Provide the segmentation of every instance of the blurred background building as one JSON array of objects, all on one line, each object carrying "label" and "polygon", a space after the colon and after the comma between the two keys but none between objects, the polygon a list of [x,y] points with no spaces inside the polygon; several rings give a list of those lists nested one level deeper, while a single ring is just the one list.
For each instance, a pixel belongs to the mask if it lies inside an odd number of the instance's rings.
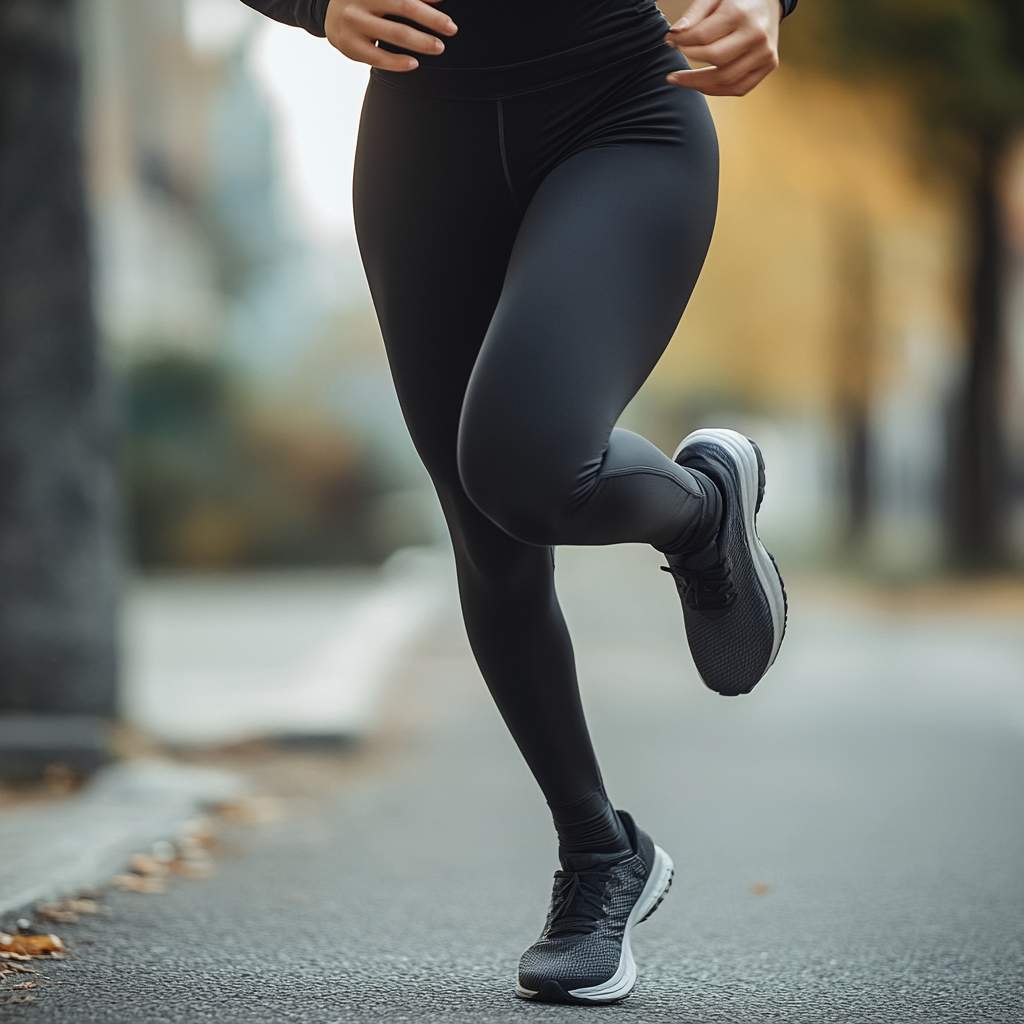
[{"label": "blurred background building", "polygon": [[[365,72],[333,60],[324,42],[264,21],[236,0],[85,0],[82,9],[86,56],[89,168],[94,207],[99,318],[116,374],[121,403],[122,451],[134,556],[142,566],[212,567],[377,561],[398,547],[433,539],[436,531],[429,493],[403,430],[359,267],[347,205],[354,130]],[[338,138],[318,146],[317,133]]]}]

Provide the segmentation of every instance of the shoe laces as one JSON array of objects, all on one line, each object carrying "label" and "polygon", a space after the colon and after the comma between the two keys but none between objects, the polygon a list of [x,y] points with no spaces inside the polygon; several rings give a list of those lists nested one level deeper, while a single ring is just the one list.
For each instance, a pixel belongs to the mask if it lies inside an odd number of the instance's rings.
[{"label": "shoe laces", "polygon": [[593,931],[608,912],[606,901],[607,886],[614,876],[610,871],[569,871],[561,870],[555,873],[555,887],[552,900],[552,908],[546,932],[547,938],[555,938],[567,934],[576,935]]},{"label": "shoe laces", "polygon": [[675,579],[680,590],[683,605],[693,611],[711,611],[724,610],[734,601],[736,591],[728,563],[719,553],[716,542],[712,541],[707,548],[683,562],[660,567],[662,571],[669,572]]}]

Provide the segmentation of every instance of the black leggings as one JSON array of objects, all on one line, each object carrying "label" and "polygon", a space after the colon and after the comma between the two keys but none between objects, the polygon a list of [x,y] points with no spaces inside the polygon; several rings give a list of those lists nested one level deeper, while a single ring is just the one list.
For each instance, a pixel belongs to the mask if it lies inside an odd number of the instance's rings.
[{"label": "black leggings", "polygon": [[359,244],[404,414],[416,446],[436,487],[454,542],[463,612],[472,648],[498,708],[555,813],[585,798],[602,784],[579,699],[572,648],[554,591],[552,546],[647,542],[663,550],[684,550],[707,526],[708,504],[701,482],[643,438],[614,424],[662,355],[688,300],[710,243],[717,203],[718,141],[703,97],[665,83],[665,74],[686,64],[663,45],[559,84],[540,84],[525,71],[374,73],[364,104],[355,169],[355,207]]}]

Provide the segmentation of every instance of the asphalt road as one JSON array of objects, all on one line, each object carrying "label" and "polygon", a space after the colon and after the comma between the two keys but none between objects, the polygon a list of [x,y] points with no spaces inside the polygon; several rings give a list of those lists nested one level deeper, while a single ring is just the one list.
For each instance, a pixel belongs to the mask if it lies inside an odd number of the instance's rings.
[{"label": "asphalt road", "polygon": [[640,980],[630,1000],[609,1009],[546,1007],[518,1002],[512,992],[516,961],[542,925],[555,849],[542,803],[480,684],[453,614],[409,660],[394,691],[391,724],[379,752],[334,793],[295,807],[289,820],[239,832],[245,855],[222,860],[218,878],[176,884],[166,896],[111,895],[114,917],[62,927],[77,956],[51,966],[33,1004],[0,1006],[0,1019],[33,1022],[249,1022],[625,1020],[682,1024],[1024,1022],[1024,620],[1012,614],[964,616],[955,606],[921,613],[847,599],[820,586],[794,585],[790,635],[775,670],[750,697],[727,701],[703,690],[689,665],[670,581],[642,549],[561,552],[562,588],[609,790],[675,858],[677,883],[657,914],[635,934]]}]

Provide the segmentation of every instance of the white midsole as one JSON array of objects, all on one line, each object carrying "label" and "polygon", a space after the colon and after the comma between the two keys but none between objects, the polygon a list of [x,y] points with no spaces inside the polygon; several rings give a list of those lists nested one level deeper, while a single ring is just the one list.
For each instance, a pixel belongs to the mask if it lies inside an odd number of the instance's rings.
[{"label": "white midsole", "polygon": [[[591,1002],[611,1002],[622,998],[633,989],[636,979],[636,968],[631,949],[631,933],[633,928],[654,908],[669,886],[674,868],[673,863],[668,854],[659,847],[655,846],[655,855],[650,874],[639,899],[632,909],[626,923],[618,968],[611,978],[599,985],[571,990],[567,993],[575,998]],[[517,984],[517,996],[529,999],[537,995],[537,990],[528,990]]]},{"label": "white midsole", "polygon": [[739,432],[724,428],[704,428],[690,433],[678,446],[673,456],[674,460],[686,446],[702,441],[713,443],[725,448],[733,457],[740,469],[741,503],[747,541],[756,573],[769,605],[773,624],[773,648],[765,672],[774,663],[782,642],[785,628],[785,599],[779,574],[769,554],[761,543],[756,530],[756,513],[758,482],[757,456],[751,441]]}]

